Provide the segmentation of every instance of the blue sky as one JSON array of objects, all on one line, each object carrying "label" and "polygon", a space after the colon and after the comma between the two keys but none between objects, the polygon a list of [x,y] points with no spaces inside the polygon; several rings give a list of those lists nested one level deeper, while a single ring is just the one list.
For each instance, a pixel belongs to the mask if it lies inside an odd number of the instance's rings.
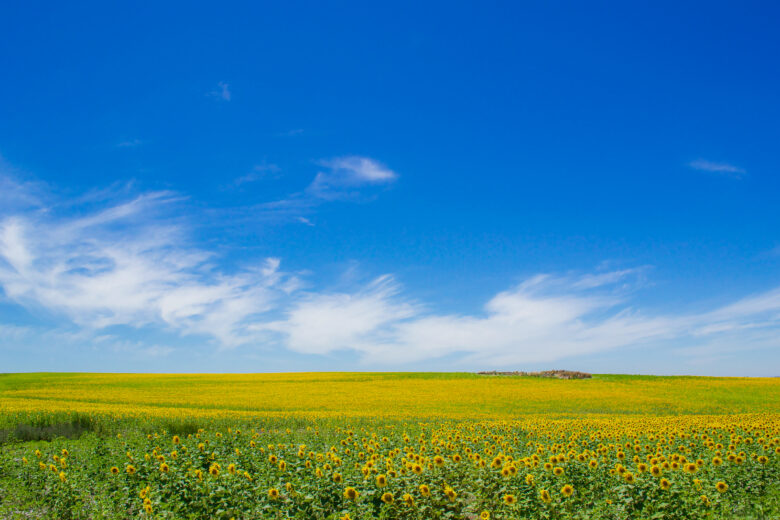
[{"label": "blue sky", "polygon": [[780,129],[779,8],[765,2],[700,2],[312,3],[148,4],[28,2],[5,6],[0,21],[0,334],[0,371],[208,371],[572,369],[600,372],[780,376]]}]

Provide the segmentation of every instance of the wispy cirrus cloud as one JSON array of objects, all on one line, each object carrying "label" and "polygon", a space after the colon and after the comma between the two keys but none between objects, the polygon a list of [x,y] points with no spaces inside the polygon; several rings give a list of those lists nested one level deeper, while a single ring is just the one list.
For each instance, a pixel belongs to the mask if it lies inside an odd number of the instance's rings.
[{"label": "wispy cirrus cloud", "polygon": [[284,132],[277,133],[276,136],[281,137],[294,137],[298,136],[303,135],[305,129],[297,128],[296,129],[292,129]]},{"label": "wispy cirrus cloud", "polygon": [[36,209],[41,207],[44,202],[48,197],[48,191],[47,187],[44,183],[26,180],[22,180],[14,168],[0,155],[0,216],[16,211]]},{"label": "wispy cirrus cloud", "polygon": [[[318,166],[325,168],[319,171],[305,189],[291,194],[283,199],[257,204],[248,209],[254,218],[264,217],[281,219],[310,225],[308,216],[322,204],[335,201],[366,201],[376,195],[376,189],[390,184],[398,179],[399,175],[378,161],[367,157],[355,156],[345,156],[317,161]],[[250,182],[262,176],[269,175],[268,171],[253,172],[242,182]]]},{"label": "wispy cirrus cloud", "polygon": [[244,184],[255,182],[266,178],[279,176],[281,169],[277,164],[263,162],[254,166],[250,172],[235,179],[232,184],[235,186],[240,186]]},{"label": "wispy cirrus cloud", "polygon": [[144,142],[139,139],[127,139],[119,142],[116,145],[117,148],[134,148],[142,145]]},{"label": "wispy cirrus cloud", "polygon": [[217,83],[217,87],[209,93],[209,96],[213,97],[216,99],[227,102],[231,101],[231,92],[228,83],[221,81]]},{"label": "wispy cirrus cloud", "polygon": [[393,182],[398,178],[398,174],[377,161],[368,157],[352,156],[345,156],[332,159],[319,161],[319,165],[327,169],[318,172],[306,191],[314,197],[329,200],[356,197],[362,187],[385,185]]},{"label": "wispy cirrus cloud", "polygon": [[746,175],[748,173],[744,169],[731,164],[720,162],[715,162],[703,159],[698,159],[687,163],[689,167],[699,171],[703,171],[740,178]]},{"label": "wispy cirrus cloud", "polygon": [[186,228],[179,224],[172,224],[166,213],[178,198],[169,192],[153,192],[73,218],[54,217],[47,211],[13,215],[0,219],[0,284],[7,299],[28,307],[42,308],[67,318],[80,327],[97,330],[115,325],[160,326],[186,334],[204,334],[217,340],[221,345],[232,346],[248,341],[244,322],[252,316],[270,309],[275,298],[283,294],[292,277],[279,272],[279,259],[268,258],[229,274],[215,267],[212,252],[196,247],[188,241]]},{"label": "wispy cirrus cloud", "polygon": [[679,343],[707,352],[707,345],[718,344],[721,351],[730,344],[732,354],[744,348],[774,349],[780,347],[780,288],[768,291],[707,312],[686,314],[655,314],[632,308],[625,286],[636,273],[625,271],[575,276],[536,275],[486,301],[481,314],[438,314],[404,298],[392,278],[382,277],[364,289],[353,293],[317,294],[294,303],[285,320],[252,327],[266,327],[283,335],[286,347],[298,352],[324,354],[347,350],[358,352],[365,363],[374,366],[413,364],[431,359],[455,357],[454,366],[471,367],[502,367],[553,361],[618,349],[638,347],[650,348]]},{"label": "wispy cirrus cloud", "polygon": [[[239,267],[225,262],[215,251],[192,240],[194,224],[180,205],[182,196],[171,192],[151,192],[129,195],[125,188],[114,198],[105,195],[88,198],[89,206],[67,215],[59,214],[59,207],[73,208],[74,200],[51,205],[31,196],[29,205],[6,209],[0,216],[0,286],[6,302],[46,312],[73,325],[80,339],[91,337],[98,348],[116,325],[210,339],[214,348],[251,347],[323,356],[349,351],[369,367],[412,366],[426,360],[447,359],[448,367],[498,367],[555,361],[601,352],[638,347],[656,349],[672,345],[691,355],[705,355],[710,347],[722,355],[742,349],[780,349],[780,288],[773,288],[702,312],[684,313],[637,308],[634,296],[645,283],[647,267],[616,269],[574,274],[538,274],[496,293],[472,313],[437,313],[435,306],[406,296],[404,287],[389,273],[366,283],[350,281],[346,289],[332,290],[310,278],[284,272],[278,258],[260,258]],[[29,337],[30,327],[0,322],[2,334]],[[162,355],[170,351],[156,340],[149,344],[135,339],[128,344]],[[7,179],[2,181],[25,192],[24,185]]]}]

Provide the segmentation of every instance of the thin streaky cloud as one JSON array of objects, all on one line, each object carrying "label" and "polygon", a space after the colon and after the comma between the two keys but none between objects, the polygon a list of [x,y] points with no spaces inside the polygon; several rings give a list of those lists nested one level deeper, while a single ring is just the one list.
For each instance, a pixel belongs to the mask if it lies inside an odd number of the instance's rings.
[{"label": "thin streaky cloud", "polygon": [[124,140],[117,143],[116,147],[121,148],[132,148],[140,146],[144,142],[138,139],[130,139],[128,140]]},{"label": "thin streaky cloud", "polygon": [[[353,201],[368,200],[377,187],[389,184],[398,179],[398,174],[374,159],[355,156],[347,156],[316,162],[327,169],[318,172],[313,180],[303,191],[290,194],[285,198],[279,200],[257,204],[243,210],[253,218],[277,218],[288,221],[292,219],[301,222],[300,217],[304,218],[322,204],[333,201]],[[276,166],[263,164],[259,168],[263,171],[255,171],[234,181],[234,186],[258,180],[265,175],[279,175]]]},{"label": "thin streaky cloud", "polygon": [[303,129],[297,128],[299,129],[293,129],[283,132],[281,132],[277,134],[276,135],[280,137],[293,137],[301,135],[304,133],[304,129]]},{"label": "thin streaky cloud", "polygon": [[397,180],[398,174],[381,163],[371,158],[358,156],[345,156],[327,160],[322,160],[317,163],[327,169],[318,172],[314,179],[307,189],[312,196],[324,199],[334,199],[353,198],[360,194],[359,189],[363,187],[385,185]]},{"label": "thin streaky cloud", "polygon": [[[46,311],[70,323],[79,337],[103,337],[116,325],[210,338],[214,348],[254,347],[324,356],[347,351],[369,366],[410,366],[426,360],[447,358],[451,366],[494,367],[551,361],[611,350],[684,345],[692,351],[706,353],[709,347],[737,356],[742,349],[780,349],[780,288],[775,287],[699,313],[637,308],[632,296],[644,282],[645,267],[564,275],[545,273],[530,276],[487,299],[477,312],[443,313],[408,296],[391,273],[367,283],[354,282],[336,291],[310,283],[311,274],[283,272],[280,258],[264,258],[250,265],[234,266],[218,262],[217,252],[192,241],[194,225],[177,203],[183,198],[172,192],[151,192],[80,211],[77,217],[62,218],[39,208],[19,208],[0,218],[0,286],[6,302]],[[19,337],[29,332],[10,328],[0,322],[0,332]],[[138,344],[138,349],[153,348],[156,342]]]},{"label": "thin streaky cloud", "polygon": [[729,175],[736,177],[741,177],[748,173],[744,169],[731,164],[720,162],[715,162],[703,159],[699,159],[688,163],[689,167],[699,171],[703,171]]},{"label": "thin streaky cloud", "polygon": [[231,101],[231,92],[229,86],[226,82],[221,81],[217,83],[217,88],[211,91],[209,95],[223,101]]},{"label": "thin streaky cloud", "polygon": [[278,177],[282,170],[278,165],[264,162],[254,166],[251,172],[248,173],[235,179],[232,184],[235,186],[255,182],[262,179]]}]

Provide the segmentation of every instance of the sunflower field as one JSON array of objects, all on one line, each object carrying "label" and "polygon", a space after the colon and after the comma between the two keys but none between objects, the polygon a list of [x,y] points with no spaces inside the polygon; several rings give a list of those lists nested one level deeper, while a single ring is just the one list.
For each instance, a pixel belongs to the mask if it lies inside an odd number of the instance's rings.
[{"label": "sunflower field", "polygon": [[338,374],[178,375],[24,374],[0,376],[0,518],[113,519],[508,519],[685,519],[780,518],[780,381],[772,379],[676,378],[597,376],[590,380],[566,381],[465,374]]}]

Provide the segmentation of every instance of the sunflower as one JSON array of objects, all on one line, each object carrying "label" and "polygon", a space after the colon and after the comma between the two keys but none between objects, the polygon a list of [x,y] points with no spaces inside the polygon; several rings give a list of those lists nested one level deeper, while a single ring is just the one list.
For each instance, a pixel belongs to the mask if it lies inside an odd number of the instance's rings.
[{"label": "sunflower", "polygon": [[385,492],[381,497],[382,502],[386,503],[387,504],[391,504],[394,502],[394,498],[392,494],[388,492]]},{"label": "sunflower", "polygon": [[454,502],[457,497],[457,494],[452,487],[447,486],[444,491],[445,494],[451,502]]},{"label": "sunflower", "polygon": [[385,487],[387,484],[387,477],[383,474],[381,474],[376,477],[376,485],[381,488],[381,487]]},{"label": "sunflower", "polygon": [[406,505],[410,507],[414,507],[414,499],[412,495],[407,493],[403,495],[403,500]]},{"label": "sunflower", "polygon": [[553,473],[557,476],[559,476],[563,474],[564,473],[564,469],[561,467],[556,467],[553,469]]},{"label": "sunflower", "polygon": [[341,483],[343,479],[341,474],[339,473],[334,473],[332,478],[335,483]]},{"label": "sunflower", "polygon": [[344,492],[344,497],[350,500],[355,500],[359,495],[358,491],[353,487],[347,487]]},{"label": "sunflower", "polygon": [[656,465],[654,465],[650,468],[650,472],[652,475],[657,477],[661,475],[662,472],[660,467]]},{"label": "sunflower", "polygon": [[574,492],[574,488],[570,485],[566,484],[568,485],[563,486],[560,493],[566,497],[571,497]]},{"label": "sunflower", "polygon": [[424,484],[423,484],[419,486],[419,490],[421,494],[425,497],[429,497],[431,493],[430,494],[430,489],[428,485]]},{"label": "sunflower", "polygon": [[514,495],[510,494],[505,494],[503,498],[503,500],[504,504],[509,506],[513,505],[517,502],[517,498]]},{"label": "sunflower", "polygon": [[66,476],[65,472],[62,472],[62,470],[59,474],[59,478],[62,483],[66,482]]},{"label": "sunflower", "polygon": [[229,473],[234,475],[236,472],[236,468],[235,464],[231,464],[233,463],[229,464],[227,469]]},{"label": "sunflower", "polygon": [[717,481],[716,487],[717,491],[721,493],[725,493],[728,489],[729,486],[724,482],[723,481],[719,481],[718,483]]},{"label": "sunflower", "polygon": [[490,518],[490,512],[486,510],[485,510],[480,513],[480,520],[489,520]]},{"label": "sunflower", "polygon": [[626,472],[623,476],[624,480],[628,483],[633,483],[635,482],[635,478],[633,474],[629,472]]},{"label": "sunflower", "polygon": [[166,463],[162,462],[164,463],[160,464],[159,468],[162,473],[168,473],[170,468],[169,467]]},{"label": "sunflower", "polygon": [[660,485],[661,489],[666,490],[670,489],[671,485],[670,481],[665,478],[662,478],[659,485]]},{"label": "sunflower", "polygon": [[526,485],[533,486],[535,482],[534,477],[535,476],[531,474],[527,474],[525,478]]},{"label": "sunflower", "polygon": [[272,500],[276,500],[279,498],[280,494],[279,490],[275,488],[270,488],[267,493],[269,498]]},{"label": "sunflower", "polygon": [[552,499],[550,494],[546,489],[542,489],[541,491],[540,489],[540,499],[544,502],[546,503],[550,503]]}]

